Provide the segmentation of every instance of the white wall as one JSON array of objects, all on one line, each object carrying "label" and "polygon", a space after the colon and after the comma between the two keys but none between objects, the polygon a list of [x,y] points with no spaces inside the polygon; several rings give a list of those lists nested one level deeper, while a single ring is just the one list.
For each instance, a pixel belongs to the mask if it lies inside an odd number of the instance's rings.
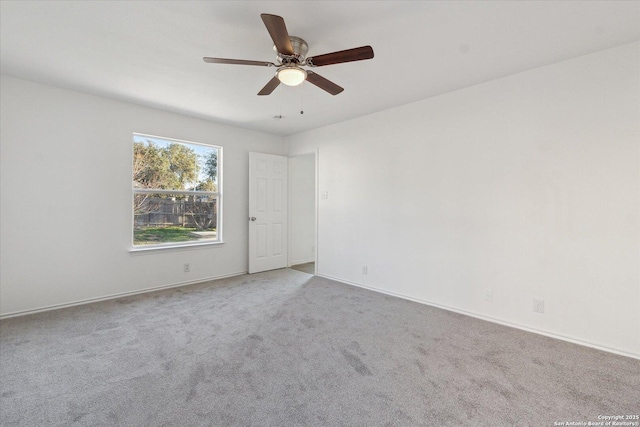
[{"label": "white wall", "polygon": [[[500,79],[422,101],[287,138],[290,156],[319,148],[319,192],[328,191],[328,200],[319,199],[318,268],[322,275],[514,325],[640,357],[640,299],[639,250],[640,43],[634,43]],[[533,298],[546,300],[544,315],[532,310]],[[485,301],[486,292],[491,290],[493,302]],[[368,265],[368,275],[361,274],[363,265]]]},{"label": "white wall", "polygon": [[315,161],[315,153],[290,157],[289,162],[289,239],[289,264],[292,265],[315,261],[315,236],[316,232],[315,219]]},{"label": "white wall", "polygon": [[[247,271],[248,151],[284,154],[282,138],[107,99],[2,76],[0,93],[1,99],[1,213],[0,315],[173,284],[241,273]],[[224,166],[224,245],[131,255],[129,252],[131,237],[131,177],[133,131],[223,146]],[[191,273],[183,273],[184,262],[191,263]]]}]

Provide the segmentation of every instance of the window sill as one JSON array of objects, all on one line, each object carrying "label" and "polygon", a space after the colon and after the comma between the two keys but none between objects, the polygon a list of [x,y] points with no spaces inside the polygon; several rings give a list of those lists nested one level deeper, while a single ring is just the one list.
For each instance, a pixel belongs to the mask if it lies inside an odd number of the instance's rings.
[{"label": "window sill", "polygon": [[170,252],[171,251],[177,251],[193,249],[200,249],[224,244],[224,241],[214,241],[210,242],[192,243],[179,244],[175,244],[157,245],[149,246],[131,247],[128,252],[132,255],[137,255],[148,254],[157,252],[162,251]]}]

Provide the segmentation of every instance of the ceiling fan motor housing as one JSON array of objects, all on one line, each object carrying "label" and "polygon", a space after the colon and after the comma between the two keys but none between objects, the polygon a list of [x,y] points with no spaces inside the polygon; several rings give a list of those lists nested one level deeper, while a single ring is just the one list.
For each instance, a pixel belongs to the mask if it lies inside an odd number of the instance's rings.
[{"label": "ceiling fan motor housing", "polygon": [[301,38],[293,36],[289,36],[290,41],[293,49],[294,55],[285,55],[278,52],[277,48],[274,44],[273,49],[277,54],[277,59],[279,63],[284,64],[294,63],[299,64],[303,63],[305,58],[308,51],[308,45],[306,41]]}]

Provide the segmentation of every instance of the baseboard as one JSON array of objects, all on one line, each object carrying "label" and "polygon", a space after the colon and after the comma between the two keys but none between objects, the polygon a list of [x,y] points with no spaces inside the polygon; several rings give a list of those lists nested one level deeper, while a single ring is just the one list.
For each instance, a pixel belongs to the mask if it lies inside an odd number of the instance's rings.
[{"label": "baseboard", "polygon": [[394,292],[374,287],[353,282],[323,274],[315,274],[318,276],[353,286],[396,297],[427,305],[479,319],[525,331],[576,344],[615,354],[640,360],[640,354],[630,353],[579,339],[549,332],[533,328],[519,324],[464,310],[444,305]]},{"label": "baseboard", "polygon": [[87,304],[115,299],[127,296],[131,296],[167,289],[191,285],[200,283],[243,275],[247,273],[246,271],[242,272],[233,273],[194,280],[159,286],[135,291],[119,293],[101,297],[85,299],[67,303],[53,305],[32,309],[13,312],[0,315],[0,320],[15,317],[49,311]]}]

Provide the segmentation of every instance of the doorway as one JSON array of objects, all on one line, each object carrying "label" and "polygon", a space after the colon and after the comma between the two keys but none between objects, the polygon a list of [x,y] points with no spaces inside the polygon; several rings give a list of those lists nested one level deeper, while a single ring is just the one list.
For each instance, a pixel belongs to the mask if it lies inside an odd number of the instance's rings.
[{"label": "doorway", "polygon": [[316,152],[289,157],[289,254],[288,267],[314,275],[317,271],[317,245],[316,238],[317,234],[316,217]]}]

